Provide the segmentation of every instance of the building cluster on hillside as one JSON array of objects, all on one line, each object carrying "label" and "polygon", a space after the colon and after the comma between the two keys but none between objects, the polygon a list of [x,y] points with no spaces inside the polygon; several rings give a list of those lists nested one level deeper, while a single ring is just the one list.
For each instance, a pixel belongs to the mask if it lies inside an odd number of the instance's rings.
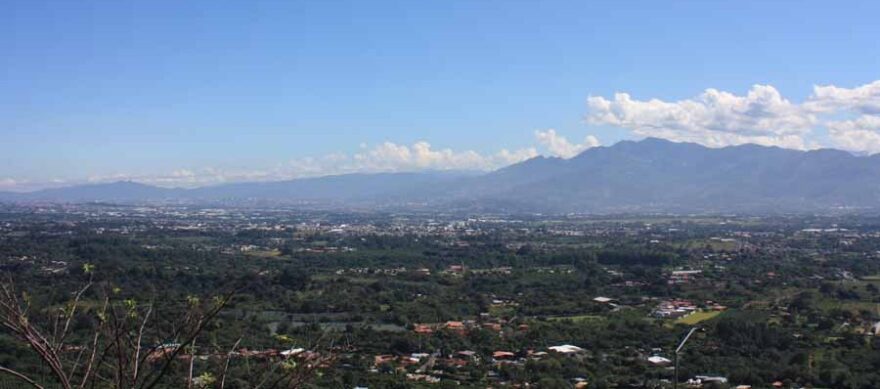
[{"label": "building cluster on hillside", "polygon": [[502,318],[493,318],[487,314],[481,314],[481,320],[472,320],[450,321],[442,323],[421,323],[413,325],[413,331],[418,334],[427,335],[439,331],[445,331],[459,335],[464,336],[476,330],[481,329],[490,331],[504,335],[513,332],[523,332],[528,330],[529,326],[524,323],[517,324]]},{"label": "building cluster on hillside", "polygon": [[661,302],[652,313],[653,316],[659,318],[677,318],[682,317],[697,311],[699,309],[696,304],[688,300],[682,299],[672,299]]},{"label": "building cluster on hillside", "polygon": [[670,284],[685,284],[690,282],[694,280],[698,276],[702,273],[702,270],[678,270],[671,273],[668,282]]},{"label": "building cluster on hillside", "polygon": [[682,299],[671,299],[660,302],[656,308],[652,311],[651,315],[657,318],[672,319],[680,318],[694,313],[700,311],[725,311],[728,307],[713,301],[706,301],[698,305],[690,300]]},{"label": "building cluster on hillside", "polygon": [[[584,359],[588,354],[587,350],[577,346],[568,344],[547,347],[545,350],[527,349],[519,351],[496,350],[487,355],[482,355],[474,350],[458,350],[445,355],[439,352],[429,353],[413,353],[406,355],[382,354],[373,356],[373,373],[394,372],[405,374],[408,380],[413,381],[432,383],[439,382],[443,379],[456,378],[456,372],[460,369],[470,366],[489,366],[488,376],[499,384],[503,385],[498,370],[504,366],[522,366],[529,362],[554,357]],[[575,388],[586,388],[586,379],[576,377],[572,383]]]}]

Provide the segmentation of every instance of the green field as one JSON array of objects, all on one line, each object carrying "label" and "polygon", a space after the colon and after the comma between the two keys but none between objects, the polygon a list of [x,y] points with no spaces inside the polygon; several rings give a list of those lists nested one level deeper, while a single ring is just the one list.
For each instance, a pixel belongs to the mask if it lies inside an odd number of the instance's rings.
[{"label": "green field", "polygon": [[573,322],[588,322],[605,320],[605,317],[601,316],[593,315],[588,315],[584,315],[562,316],[547,317],[547,319],[551,321],[560,321],[569,320]]},{"label": "green field", "polygon": [[880,308],[880,304],[869,301],[844,301],[836,299],[824,298],[818,302],[817,307],[826,312],[837,309],[856,313],[860,311],[874,311]]},{"label": "green field", "polygon": [[714,318],[720,315],[723,311],[698,311],[686,316],[678,319],[674,322],[677,324],[693,325],[703,321],[709,320]]},{"label": "green field", "polygon": [[272,258],[281,256],[281,251],[276,249],[272,250],[258,250],[250,251],[243,253],[247,256],[267,258]]}]

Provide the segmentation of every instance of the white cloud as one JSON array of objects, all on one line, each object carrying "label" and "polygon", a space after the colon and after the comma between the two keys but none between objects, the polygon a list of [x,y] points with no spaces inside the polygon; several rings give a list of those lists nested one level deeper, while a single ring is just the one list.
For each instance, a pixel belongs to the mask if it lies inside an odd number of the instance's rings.
[{"label": "white cloud", "polygon": [[864,115],[853,120],[833,121],[827,123],[828,132],[831,139],[835,146],[843,149],[863,153],[874,153],[880,151],[880,116]]},{"label": "white cloud", "polygon": [[616,93],[611,100],[594,96],[588,98],[588,123],[626,128],[641,137],[658,137],[672,140],[693,142],[715,147],[747,143],[753,143],[803,149],[808,147],[805,138],[817,121],[813,114],[784,98],[774,87],[766,85],[754,85],[744,97],[714,89],[708,89],[695,98],[672,102],[653,99],[644,101],[636,100],[626,93]]},{"label": "white cloud", "polygon": [[448,148],[442,149],[434,149],[428,142],[420,141],[410,145],[403,145],[390,142],[386,142],[353,155],[349,159],[344,156],[332,162],[334,166],[328,166],[326,170],[340,170],[347,172],[409,171],[418,170],[489,170],[537,156],[537,151],[533,148],[529,148],[511,151],[504,149],[494,154],[482,154],[470,150],[458,152]]},{"label": "white cloud", "polygon": [[853,88],[843,88],[831,85],[821,86],[814,86],[814,90],[808,101],[804,104],[806,108],[818,112],[852,111],[857,113],[875,115],[880,114],[880,79],[871,83]]},{"label": "white cloud", "polygon": [[426,170],[490,170],[535,157],[539,152],[533,147],[511,150],[504,149],[492,154],[482,154],[471,150],[457,151],[447,148],[435,149],[428,142],[420,141],[410,145],[385,142],[372,147],[362,144],[358,152],[351,154],[336,153],[315,157],[295,158],[285,163],[263,169],[221,169],[213,168],[191,169],[179,169],[163,175],[138,175],[117,174],[89,177],[88,182],[108,182],[126,180],[167,187],[192,187],[234,182],[269,181],[352,173],[400,172]]},{"label": "white cloud", "polygon": [[557,134],[554,129],[548,129],[544,131],[539,130],[535,132],[535,136],[538,143],[547,149],[553,155],[565,158],[570,158],[589,148],[595,147],[601,145],[596,137],[591,135],[586,136],[582,143],[576,144],[572,143],[562,136]]},{"label": "white cloud", "polygon": [[823,86],[814,86],[814,91],[810,98],[804,105],[809,109],[819,113],[825,114],[826,120],[824,124],[834,147],[856,152],[869,154],[880,152],[880,79],[871,83],[851,88],[844,88],[831,85]]},{"label": "white cloud", "polygon": [[4,179],[0,179],[0,190],[11,190],[15,189],[18,184],[18,183],[15,179],[9,178],[2,178]]},{"label": "white cloud", "polygon": [[776,88],[768,85],[754,85],[744,97],[710,88],[694,98],[671,102],[656,99],[636,100],[626,93],[616,93],[613,98],[591,97],[587,100],[588,109],[587,122],[594,124],[615,126],[629,131],[639,137],[658,137],[676,141],[687,141],[714,147],[751,143],[799,149],[808,149],[820,147],[815,134],[823,129],[827,130],[831,144],[820,145],[861,153],[880,153],[880,79],[866,84],[850,88],[828,85],[814,86],[812,94],[802,103],[794,103],[782,96]]}]

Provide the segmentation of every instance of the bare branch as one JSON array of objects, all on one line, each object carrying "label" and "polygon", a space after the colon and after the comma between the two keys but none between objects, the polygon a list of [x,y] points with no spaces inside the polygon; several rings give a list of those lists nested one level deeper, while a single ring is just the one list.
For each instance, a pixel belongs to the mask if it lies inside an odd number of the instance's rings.
[{"label": "bare branch", "polygon": [[201,315],[191,333],[166,359],[166,361],[149,383],[142,386],[146,389],[154,388],[158,384],[162,377],[166,374],[172,363],[179,353],[191,344],[195,339],[204,329],[220,312],[233,298],[235,291],[228,293],[219,299],[214,306],[205,313]]},{"label": "bare branch", "polygon": [[83,294],[92,286],[91,276],[89,282],[82,288],[77,292],[71,304],[70,312],[66,313],[67,317],[59,338],[55,341],[56,345],[56,352],[61,350],[69,330],[70,324],[74,316],[78,306],[80,300]]},{"label": "bare branch", "polygon": [[11,369],[1,366],[0,367],[0,372],[9,374],[18,378],[24,381],[32,386],[36,388],[43,389],[43,387],[37,383],[32,379],[21,373]]},{"label": "bare branch", "polygon": [[[92,347],[92,351],[81,383],[79,388],[84,388],[89,380],[90,376],[92,372],[98,347],[98,341],[101,333],[100,327],[95,330],[93,340]],[[106,297],[102,309],[102,316],[106,311],[109,304],[109,297]],[[100,326],[104,326],[101,323]]]},{"label": "bare branch", "polygon": [[220,380],[220,389],[224,389],[225,385],[226,376],[230,362],[232,354],[238,347],[242,339],[240,336],[227,354]]},{"label": "bare branch", "polygon": [[153,304],[151,303],[145,315],[140,327],[138,331],[137,339],[133,361],[134,364],[132,381],[137,382],[139,376],[140,360],[140,354],[142,346],[142,339],[146,325],[152,312],[153,308]]},{"label": "bare branch", "polygon": [[194,337],[192,343],[190,347],[191,351],[190,352],[190,357],[188,373],[187,384],[187,388],[190,389],[192,388],[193,375],[195,355],[196,339]]}]

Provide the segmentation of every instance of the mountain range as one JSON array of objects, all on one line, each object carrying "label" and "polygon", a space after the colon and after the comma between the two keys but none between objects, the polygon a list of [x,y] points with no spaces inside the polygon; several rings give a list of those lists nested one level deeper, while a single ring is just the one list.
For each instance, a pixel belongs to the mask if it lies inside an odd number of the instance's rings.
[{"label": "mountain range", "polygon": [[695,144],[649,138],[639,141],[623,141],[611,146],[591,148],[570,159],[538,157],[486,173],[443,171],[399,173],[353,174],[272,182],[226,184],[192,189],[169,189],[131,182],[121,182],[50,189],[27,193],[0,193],[0,202],[160,202],[165,201],[302,203],[388,207],[415,207],[560,213],[571,212],[625,212],[629,211],[716,212],[812,211],[838,209],[880,209],[880,156],[859,156],[833,149],[805,151],[750,145],[710,148]]}]

